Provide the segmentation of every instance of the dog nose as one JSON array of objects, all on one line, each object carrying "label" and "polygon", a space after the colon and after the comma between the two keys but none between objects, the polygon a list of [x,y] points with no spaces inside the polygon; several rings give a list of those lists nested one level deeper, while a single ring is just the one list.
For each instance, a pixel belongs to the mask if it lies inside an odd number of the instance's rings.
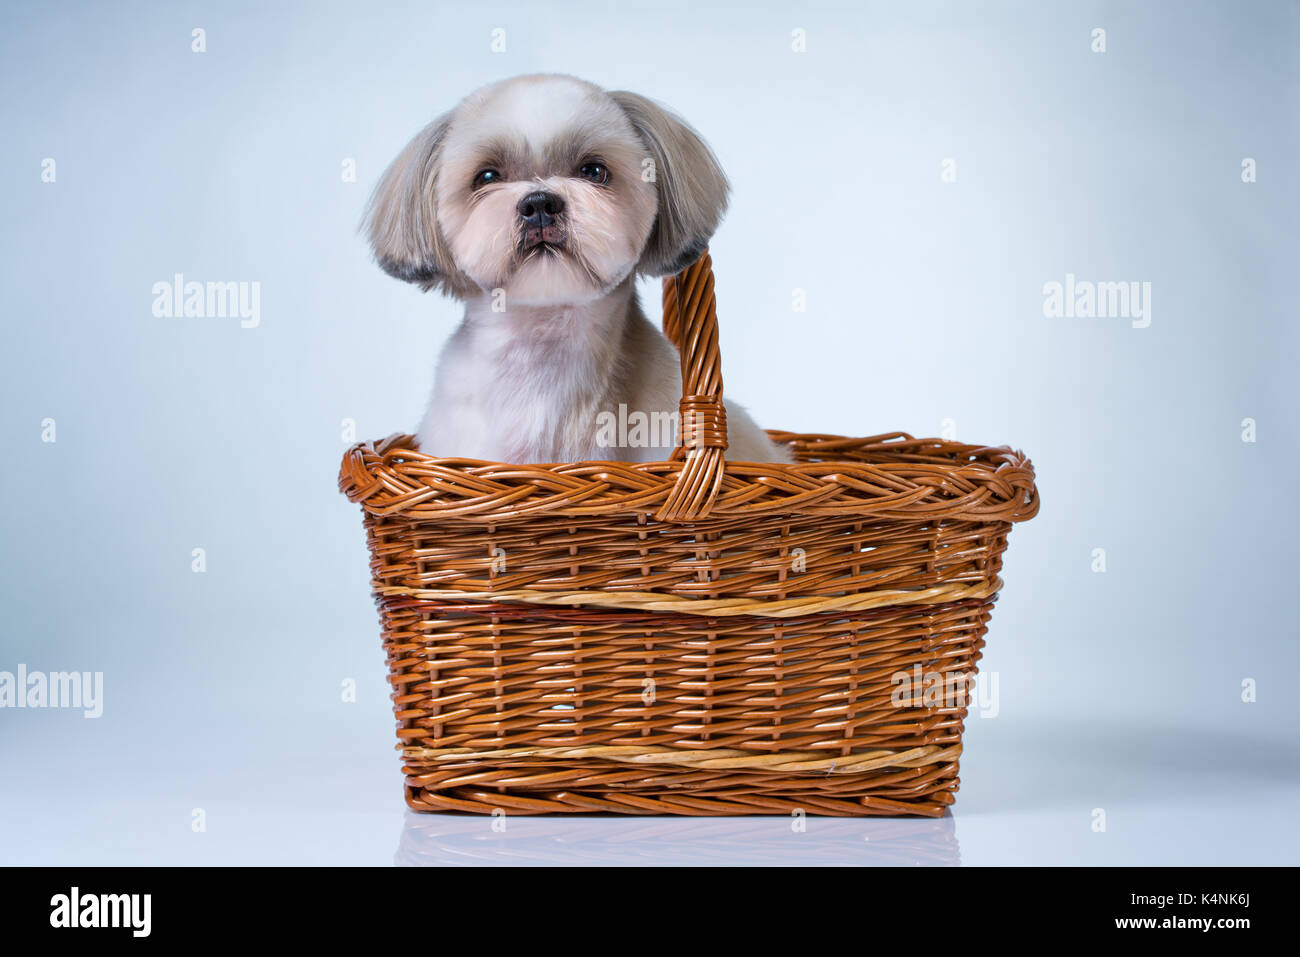
[{"label": "dog nose", "polygon": [[555,221],[555,217],[564,210],[564,200],[555,193],[539,190],[531,193],[524,197],[516,207],[525,224],[531,227],[543,227],[552,225]]}]

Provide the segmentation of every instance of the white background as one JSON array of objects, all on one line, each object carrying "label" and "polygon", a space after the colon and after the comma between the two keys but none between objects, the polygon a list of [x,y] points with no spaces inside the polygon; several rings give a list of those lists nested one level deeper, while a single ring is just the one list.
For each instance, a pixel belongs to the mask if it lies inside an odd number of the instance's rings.
[{"label": "white background", "polygon": [[[0,476],[0,670],[103,671],[104,715],[0,709],[0,863],[646,860],[1042,863],[1297,863],[1298,724],[1294,533],[1297,525],[1296,114],[1300,15],[1295,4],[894,4],[846,3],[326,4],[6,4],[0,15],[0,306],[0,428],[7,454]],[[735,822],[512,820],[502,836],[486,820],[406,817],[359,515],[335,490],[344,417],[366,438],[414,428],[458,308],[381,274],[355,230],[366,196],[384,166],[422,125],[485,81],[552,70],[647,94],[676,108],[709,139],[734,182],[732,210],[713,242],[727,389],[769,427],[859,435],[901,430],[930,436],[953,419],[958,439],[1026,449],[1040,473],[1042,514],[1014,531],[981,671],[998,676],[999,715],[970,718],[955,816],[944,821],[812,821],[801,835],[782,817]],[[153,317],[151,286],[173,277],[261,283],[261,324]],[[1044,318],[1042,285],[1070,273],[1087,280],[1152,282],[1152,321]],[[192,28],[206,29],[207,53],[190,52]],[[1242,158],[1256,159],[1258,182],[1242,183]],[[194,547],[206,549],[207,573],[190,572]],[[506,29],[507,52],[489,52],[495,27]],[[44,418],[57,420],[57,443],[40,441]],[[45,157],[57,160],[57,182],[40,182]],[[1107,30],[1106,53],[1091,52],[1093,28]],[[1245,417],[1257,420],[1258,442],[1240,440]],[[791,51],[793,29],[807,30],[807,53]],[[356,159],[358,183],[341,181],[344,159]],[[1092,572],[1093,549],[1106,549],[1107,572]],[[357,702],[339,700],[344,680],[356,680]],[[1257,681],[1258,701],[1240,700],[1246,678]],[[793,290],[806,291],[807,313],[792,312]],[[958,181],[939,179],[951,156]]]}]

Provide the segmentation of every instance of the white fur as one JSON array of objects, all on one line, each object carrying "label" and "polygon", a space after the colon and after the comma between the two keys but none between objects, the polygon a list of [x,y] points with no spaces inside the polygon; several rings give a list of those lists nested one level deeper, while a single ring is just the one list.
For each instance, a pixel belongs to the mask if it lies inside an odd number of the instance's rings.
[{"label": "white fur", "polygon": [[[655,445],[614,447],[600,444],[599,414],[608,413],[617,417],[620,404],[630,412],[676,414],[681,393],[679,357],[670,342],[642,315],[630,277],[603,299],[577,306],[521,307],[494,314],[489,296],[469,300],[464,320],[444,348],[438,366],[432,399],[417,436],[420,448],[432,454],[499,461],[544,463],[593,460],[658,461],[668,457],[672,446]],[[789,461],[788,454],[774,445],[739,405],[727,401],[729,439],[728,458],[747,461]]]}]

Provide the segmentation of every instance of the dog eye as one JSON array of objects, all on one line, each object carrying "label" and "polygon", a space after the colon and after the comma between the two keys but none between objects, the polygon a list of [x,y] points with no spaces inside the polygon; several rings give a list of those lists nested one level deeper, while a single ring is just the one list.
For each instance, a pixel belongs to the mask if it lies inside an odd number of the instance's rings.
[{"label": "dog eye", "polygon": [[597,162],[588,162],[581,166],[578,172],[580,177],[588,180],[598,185],[602,185],[608,182],[609,176],[608,168],[604,164]]},{"label": "dog eye", "polygon": [[478,172],[474,178],[472,185],[474,189],[478,189],[490,184],[498,182],[504,179],[502,175],[497,169],[487,168]]}]

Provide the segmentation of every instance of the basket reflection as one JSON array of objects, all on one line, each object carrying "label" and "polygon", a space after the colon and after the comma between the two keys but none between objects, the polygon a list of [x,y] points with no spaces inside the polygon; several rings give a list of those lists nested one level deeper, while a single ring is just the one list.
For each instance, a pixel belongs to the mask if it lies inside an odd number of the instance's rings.
[{"label": "basket reflection", "polygon": [[954,818],[949,814],[939,818],[713,817],[505,817],[407,812],[394,862],[398,866],[540,866],[544,865],[641,866],[693,865],[954,866],[961,864]]}]

